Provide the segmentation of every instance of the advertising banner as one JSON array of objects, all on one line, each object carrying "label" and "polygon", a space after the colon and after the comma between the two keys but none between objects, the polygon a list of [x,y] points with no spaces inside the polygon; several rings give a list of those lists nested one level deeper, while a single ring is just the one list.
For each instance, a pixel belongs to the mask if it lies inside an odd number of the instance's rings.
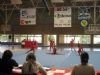
[{"label": "advertising banner", "polygon": [[28,9],[21,9],[20,12],[20,25],[35,25],[36,23],[36,8],[30,8]]},{"label": "advertising banner", "polygon": [[71,17],[72,12],[71,11],[71,7],[59,7],[57,8],[58,7],[54,8],[54,27],[71,27],[71,19],[72,15]]}]

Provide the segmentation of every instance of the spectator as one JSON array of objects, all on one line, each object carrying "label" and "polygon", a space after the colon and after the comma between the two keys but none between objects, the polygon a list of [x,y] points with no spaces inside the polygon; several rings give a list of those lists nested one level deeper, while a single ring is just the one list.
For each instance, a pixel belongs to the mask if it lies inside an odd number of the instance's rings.
[{"label": "spectator", "polygon": [[13,59],[12,58],[13,55],[11,51],[10,50],[6,50],[6,52],[5,50],[2,56],[2,58],[0,64],[0,71],[1,69],[0,73],[1,71],[0,75],[12,75],[12,71],[13,67],[18,66],[17,62]]},{"label": "spectator", "polygon": [[81,56],[80,54],[81,64],[76,65],[73,69],[71,75],[95,75],[95,71],[93,66],[89,64],[88,63],[89,56],[87,52],[82,52]]},{"label": "spectator", "polygon": [[23,65],[22,70],[22,74],[25,75],[37,75],[38,72],[41,72],[42,74],[43,75],[47,75],[45,70],[42,68],[41,64],[40,64],[36,61],[36,57],[35,57],[34,53],[31,53],[27,55],[26,60],[26,61]]},{"label": "spectator", "polygon": [[[1,57],[0,59],[0,68],[1,66]],[[1,67],[0,69],[0,74],[1,72]]]},{"label": "spectator", "polygon": [[100,75],[100,73],[95,74],[98,75]]}]

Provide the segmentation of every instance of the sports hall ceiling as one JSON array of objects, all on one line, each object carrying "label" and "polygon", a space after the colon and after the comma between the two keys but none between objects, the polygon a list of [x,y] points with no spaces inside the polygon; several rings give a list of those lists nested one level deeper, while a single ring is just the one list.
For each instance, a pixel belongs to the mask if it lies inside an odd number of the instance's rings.
[{"label": "sports hall ceiling", "polygon": [[42,8],[46,7],[47,8],[57,7],[68,6],[73,6],[73,7],[77,6],[75,7],[80,6],[94,6],[94,2],[96,5],[96,6],[100,6],[100,0],[0,0],[0,9],[5,9],[6,5],[7,7],[7,9],[12,9],[13,8],[17,9],[24,8],[30,8],[34,7],[38,8]]}]

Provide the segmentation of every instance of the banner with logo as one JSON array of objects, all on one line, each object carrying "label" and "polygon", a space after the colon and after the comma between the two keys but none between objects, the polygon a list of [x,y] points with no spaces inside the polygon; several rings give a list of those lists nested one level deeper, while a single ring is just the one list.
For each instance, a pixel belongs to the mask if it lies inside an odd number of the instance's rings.
[{"label": "banner with logo", "polygon": [[21,9],[20,12],[20,25],[35,25],[36,23],[36,8],[30,8],[28,9]]},{"label": "banner with logo", "polygon": [[81,21],[81,27],[85,27],[83,28],[88,27],[89,24],[87,19],[83,19],[79,21]]},{"label": "banner with logo", "polygon": [[90,12],[88,7],[80,7],[79,10],[78,14],[78,18],[80,21],[81,27],[84,28],[88,27],[89,23],[88,21],[90,18]]},{"label": "banner with logo", "polygon": [[54,27],[71,27],[71,13],[72,15],[71,7],[57,7],[55,8],[54,9]]}]

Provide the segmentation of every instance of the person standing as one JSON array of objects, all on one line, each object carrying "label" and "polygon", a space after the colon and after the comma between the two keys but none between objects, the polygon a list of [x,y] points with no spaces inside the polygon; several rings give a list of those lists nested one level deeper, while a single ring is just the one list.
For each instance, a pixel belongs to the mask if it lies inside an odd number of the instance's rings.
[{"label": "person standing", "polygon": [[53,39],[51,40],[50,41],[50,51],[52,51],[54,49],[55,43]]},{"label": "person standing", "polygon": [[75,45],[74,40],[76,39],[71,39],[70,44],[71,52],[74,48],[75,51]]},{"label": "person standing", "polygon": [[81,43],[78,42],[78,53],[80,56],[83,51],[83,48]]}]

